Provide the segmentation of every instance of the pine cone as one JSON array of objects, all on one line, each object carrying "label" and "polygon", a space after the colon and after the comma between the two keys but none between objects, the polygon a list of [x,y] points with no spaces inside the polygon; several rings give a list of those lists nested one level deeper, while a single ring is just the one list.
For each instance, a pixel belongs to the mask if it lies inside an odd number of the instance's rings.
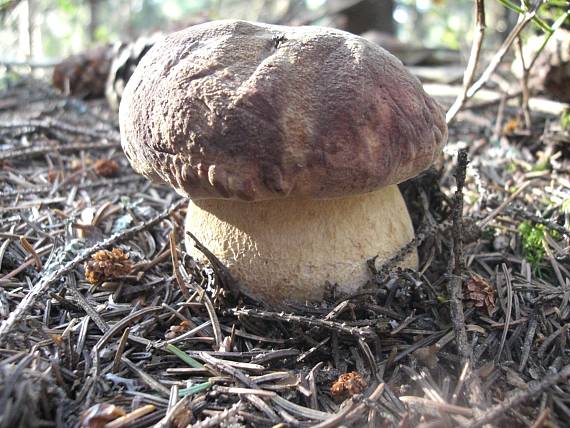
[{"label": "pine cone", "polygon": [[85,263],[85,276],[88,282],[92,284],[98,284],[104,281],[126,275],[132,270],[133,265],[129,258],[128,254],[124,253],[120,248],[113,248],[112,251],[104,250],[99,251],[92,255],[90,260]]},{"label": "pine cone", "polygon": [[98,98],[103,96],[105,92],[105,82],[109,73],[112,57],[112,52],[111,45],[104,45],[67,58],[55,66],[52,77],[53,85],[66,95],[71,95],[82,98]]},{"label": "pine cone", "polygon": [[474,306],[478,308],[485,308],[490,316],[496,307],[493,287],[479,275],[473,275],[470,279],[465,282],[463,288],[463,293],[464,299],[468,305]]},{"label": "pine cone", "polygon": [[95,162],[93,168],[94,172],[99,176],[104,177],[113,177],[117,175],[119,170],[119,165],[115,160],[109,159],[100,159]]},{"label": "pine cone", "polygon": [[350,397],[356,394],[360,394],[366,389],[368,385],[362,375],[357,372],[349,372],[351,373],[346,373],[340,376],[336,382],[332,385],[331,389],[331,393],[335,399],[343,399],[346,397]]}]

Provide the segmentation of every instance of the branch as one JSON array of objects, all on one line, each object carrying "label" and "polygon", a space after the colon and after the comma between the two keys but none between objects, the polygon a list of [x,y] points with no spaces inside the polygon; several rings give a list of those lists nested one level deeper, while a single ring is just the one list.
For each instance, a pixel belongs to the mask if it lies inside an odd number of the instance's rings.
[{"label": "branch", "polygon": [[521,59],[521,75],[520,82],[522,93],[522,98],[521,105],[523,112],[525,123],[525,128],[530,131],[531,128],[531,117],[529,105],[529,90],[528,86],[529,74],[530,67],[527,67],[525,64],[522,41],[520,35],[516,39],[516,47]]},{"label": "branch", "polygon": [[[463,106],[467,100],[467,92],[473,81],[476,69],[478,64],[486,26],[485,21],[485,15],[484,0],[475,0],[476,14],[476,20],[472,46],[467,66],[465,72],[463,82],[463,90],[454,103],[447,114],[446,119],[448,124]],[[453,116],[449,116],[450,112],[454,112]]]},{"label": "branch", "polygon": [[461,150],[458,155],[458,162],[455,174],[457,188],[453,200],[452,216],[453,220],[452,235],[453,249],[450,268],[451,272],[451,279],[448,285],[448,290],[450,301],[450,313],[453,324],[455,334],[456,344],[463,363],[466,363],[470,357],[470,353],[465,326],[465,321],[462,302],[462,287],[463,283],[462,276],[464,268],[463,251],[463,221],[462,217],[463,205],[463,189],[468,161],[467,153],[465,150]]},{"label": "branch", "polygon": [[506,54],[516,39],[522,31],[533,19],[535,15],[535,9],[532,10],[525,13],[519,20],[500,48],[493,57],[479,79],[466,90],[464,95],[460,96],[452,106],[451,106],[446,115],[446,121],[448,124],[453,121],[457,114],[468,100],[472,97],[487,83],[489,79],[503,59]]}]

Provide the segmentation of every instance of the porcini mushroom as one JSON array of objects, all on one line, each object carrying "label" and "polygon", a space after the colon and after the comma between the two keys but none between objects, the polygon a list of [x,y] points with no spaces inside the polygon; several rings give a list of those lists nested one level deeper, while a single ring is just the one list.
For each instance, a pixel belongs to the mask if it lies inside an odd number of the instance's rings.
[{"label": "porcini mushroom", "polygon": [[[400,61],[380,47],[360,37],[330,28],[277,26],[226,19],[198,25],[170,35],[155,45],[140,63],[124,91],[120,109],[121,140],[125,152],[135,170],[152,179],[168,182],[181,194],[190,198],[186,226],[225,266],[245,290],[271,304],[321,299],[328,283],[337,284],[340,290],[351,293],[371,279],[367,260],[378,255],[378,264],[390,257],[414,237],[413,226],[397,185],[429,167],[447,139],[447,130],[442,109],[423,90],[419,81],[405,70]],[[399,265],[403,267],[417,268],[417,256],[414,250]],[[200,257],[191,240],[185,243],[190,254]]]}]

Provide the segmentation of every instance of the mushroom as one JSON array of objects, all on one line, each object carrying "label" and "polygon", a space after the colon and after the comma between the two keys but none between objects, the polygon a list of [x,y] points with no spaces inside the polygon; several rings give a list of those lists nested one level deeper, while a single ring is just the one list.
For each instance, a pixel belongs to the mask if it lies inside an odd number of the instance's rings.
[{"label": "mushroom", "polygon": [[[319,301],[330,283],[350,294],[372,278],[366,260],[377,257],[376,264],[387,260],[413,239],[414,229],[397,184],[413,177],[430,166],[446,141],[447,130],[442,110],[397,58],[372,42],[343,31],[318,27],[290,27],[232,20],[208,22],[170,35],[155,45],[142,60],[125,88],[120,108],[120,122],[122,147],[135,170],[151,179],[170,183],[178,193],[190,198],[185,227],[227,267],[242,289],[270,304],[281,305],[287,301]],[[418,268],[415,249],[398,264],[402,267]],[[190,238],[185,244],[190,255],[201,257]]]}]

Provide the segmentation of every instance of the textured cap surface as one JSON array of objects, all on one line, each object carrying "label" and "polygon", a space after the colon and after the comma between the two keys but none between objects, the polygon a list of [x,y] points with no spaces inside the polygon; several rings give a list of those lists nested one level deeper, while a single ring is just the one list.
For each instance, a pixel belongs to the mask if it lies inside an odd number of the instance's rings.
[{"label": "textured cap surface", "polygon": [[154,46],[142,60],[126,87],[120,107],[121,141],[126,154],[135,169],[149,178],[170,183],[182,194],[195,199],[218,198],[245,200],[267,200],[291,196],[329,198],[367,192],[411,178],[429,166],[446,141],[447,129],[441,108],[423,90],[419,81],[405,70],[400,61],[378,46],[360,37],[341,31],[318,27],[291,27],[227,20],[197,25],[168,36]]}]

